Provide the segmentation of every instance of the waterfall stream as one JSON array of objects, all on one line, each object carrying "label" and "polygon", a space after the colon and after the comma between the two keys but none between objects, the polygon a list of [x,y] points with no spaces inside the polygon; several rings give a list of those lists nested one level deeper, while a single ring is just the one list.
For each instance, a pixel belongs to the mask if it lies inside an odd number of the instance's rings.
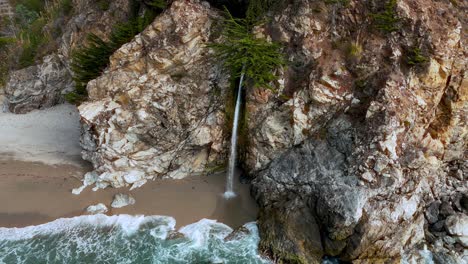
[{"label": "waterfall stream", "polygon": [[244,68],[243,68],[239,84],[237,95],[232,132],[231,141],[230,153],[229,160],[226,185],[226,189],[224,195],[226,199],[232,198],[236,196],[233,185],[234,185],[234,178],[236,162],[237,152],[237,140],[238,134],[239,118],[241,105],[242,89],[245,73]]}]

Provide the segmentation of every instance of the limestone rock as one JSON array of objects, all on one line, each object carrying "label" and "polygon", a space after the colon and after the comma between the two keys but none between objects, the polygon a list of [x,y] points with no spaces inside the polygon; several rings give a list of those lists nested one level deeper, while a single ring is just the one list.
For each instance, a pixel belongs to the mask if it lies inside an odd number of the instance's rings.
[{"label": "limestone rock", "polygon": [[243,226],[241,227],[240,227],[231,232],[229,235],[224,238],[224,241],[230,241],[242,239],[242,238],[247,236],[251,234],[250,233],[249,229]]},{"label": "limestone rock", "polygon": [[455,211],[452,206],[449,202],[445,201],[446,202],[442,202],[442,204],[440,206],[440,214],[445,217],[456,214],[455,213]]},{"label": "limestone rock", "polygon": [[78,195],[88,186],[92,185],[93,184],[97,182],[98,176],[95,172],[89,172],[85,174],[83,181],[83,185],[77,188],[74,188],[72,191],[73,194]]},{"label": "limestone rock", "polygon": [[113,208],[121,208],[126,206],[135,204],[136,201],[135,200],[131,195],[119,193],[114,196],[111,206]]},{"label": "limestone rock", "polygon": [[462,237],[463,236],[468,237],[468,215],[464,214],[455,214],[457,215],[452,215],[447,218],[445,222],[445,225],[447,230],[449,234]]},{"label": "limestone rock", "polygon": [[79,107],[82,123],[82,133],[83,158],[92,162],[97,175],[96,188],[111,186],[117,188],[130,185],[134,188],[141,186],[148,180],[162,177],[180,179],[192,174],[203,172],[208,163],[215,162],[224,156],[224,139],[223,135],[224,115],[224,92],[229,85],[227,76],[221,70],[221,65],[211,58],[211,51],[205,47],[212,37],[213,24],[219,17],[218,12],[205,3],[196,0],[186,1],[177,0],[173,2],[168,10],[155,19],[153,23],[131,41],[120,48],[111,58],[110,66],[103,75],[87,84],[90,100]]},{"label": "limestone rock", "polygon": [[30,67],[11,73],[9,80],[5,88],[6,96],[6,104],[10,112],[21,114],[26,113],[32,110],[47,108],[63,102],[63,93],[69,92],[73,87],[71,73],[66,67],[63,61],[64,58],[57,55],[51,55],[44,58],[43,63],[39,65]]},{"label": "limestone rock", "polygon": [[102,214],[108,212],[108,210],[106,206],[104,204],[100,203],[98,204],[89,206],[86,210],[87,213],[92,214]]}]

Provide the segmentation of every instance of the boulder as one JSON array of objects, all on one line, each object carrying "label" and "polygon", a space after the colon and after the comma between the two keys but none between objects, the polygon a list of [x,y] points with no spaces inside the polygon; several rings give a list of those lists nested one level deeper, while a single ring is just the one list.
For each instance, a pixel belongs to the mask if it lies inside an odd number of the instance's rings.
[{"label": "boulder", "polygon": [[72,90],[73,86],[72,77],[70,72],[65,65],[64,58],[56,54],[45,57],[43,63],[38,65],[28,67],[11,73],[5,89],[7,99],[5,103],[11,113],[23,114],[36,109],[41,109],[48,108],[57,104],[64,102],[63,94]]},{"label": "boulder", "polygon": [[438,201],[434,201],[436,202],[431,203],[427,209],[426,208],[425,214],[426,218],[429,223],[429,224],[433,224],[437,222],[438,220],[439,211],[439,207],[441,203]]},{"label": "boulder", "polygon": [[82,133],[83,158],[92,162],[97,175],[96,188],[131,186],[136,189],[148,180],[159,178],[169,178],[180,179],[196,173],[202,173],[209,164],[223,162],[225,157],[224,118],[225,93],[229,87],[228,76],[223,72],[220,63],[213,59],[212,52],[205,46],[215,39],[213,24],[220,19],[219,11],[212,8],[208,3],[196,0],[185,1],[177,0],[149,26],[129,43],[122,46],[110,59],[110,66],[101,76],[88,84],[89,100],[79,107],[82,124]]},{"label": "boulder", "polygon": [[447,218],[445,222],[445,226],[448,233],[454,236],[464,237],[468,237],[468,215],[464,214],[455,214],[457,215],[452,215]]},{"label": "boulder", "polygon": [[107,212],[108,212],[108,208],[103,204],[101,203],[97,203],[99,204],[89,206],[86,210],[87,213],[92,214],[103,214]]},{"label": "boulder", "polygon": [[135,204],[135,199],[131,196],[132,195],[119,193],[115,195],[111,204],[111,207],[114,208],[121,208],[126,206]]}]

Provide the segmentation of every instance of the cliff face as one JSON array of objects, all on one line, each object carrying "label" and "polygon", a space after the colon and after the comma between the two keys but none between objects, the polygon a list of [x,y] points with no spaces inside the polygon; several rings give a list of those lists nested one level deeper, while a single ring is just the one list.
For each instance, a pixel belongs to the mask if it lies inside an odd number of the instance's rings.
[{"label": "cliff face", "polygon": [[[446,217],[450,215],[463,223],[467,212],[467,141],[468,87],[464,79],[467,63],[465,24],[464,17],[457,14],[458,8],[448,1],[399,0],[393,10],[399,21],[394,32],[385,34],[376,30],[373,14],[382,13],[383,4],[371,1],[351,1],[349,6],[327,5],[320,1],[297,1],[282,8],[269,23],[257,29],[257,34],[282,42],[286,46],[290,67],[283,72],[278,95],[266,90],[249,90],[247,101],[249,143],[244,164],[254,176],[254,193],[262,209],[259,222],[263,240],[261,246],[266,252],[280,258],[314,264],[322,254],[338,256],[345,260],[356,260],[360,263],[374,263],[380,261],[397,261],[405,254],[424,242],[430,244],[436,256],[446,256],[445,263],[458,263],[466,245],[466,234],[453,235],[447,228]],[[441,203],[448,212],[438,214]],[[445,232],[453,236],[449,239],[443,238]],[[415,64],[415,52],[420,56]],[[408,258],[416,258],[414,251]]]},{"label": "cliff face", "polygon": [[83,125],[83,157],[93,163],[95,171],[87,175],[86,185],[96,182],[98,189],[108,186],[119,187],[131,184],[135,188],[145,183],[147,179],[166,177],[179,179],[194,173],[204,172],[211,162],[217,161],[224,152],[223,144],[224,104],[222,100],[224,91],[229,87],[228,77],[221,74],[219,62],[212,60],[206,44],[212,41],[213,22],[219,18],[217,12],[207,3],[196,1],[175,1],[168,10],[161,15],[145,30],[131,42],[125,45],[112,56],[110,67],[102,76],[88,83],[89,101],[79,107]]},{"label": "cliff face", "polygon": [[104,38],[108,36],[111,31],[114,24],[122,21],[129,16],[131,0],[122,0],[112,1],[105,11],[94,1],[88,0],[73,0],[73,14],[66,22],[59,19],[52,23],[66,23],[60,27],[63,32],[59,38],[54,40],[57,46],[56,51],[44,57],[40,63],[20,70],[11,72],[7,83],[5,87],[6,99],[6,103],[9,110],[14,113],[25,113],[37,109],[43,109],[64,102],[64,94],[73,90],[74,85],[70,68],[71,52],[72,49],[84,43],[88,34],[93,33]]},{"label": "cliff face", "polygon": [[[448,1],[403,0],[393,6],[385,3],[352,1],[346,6],[315,1],[299,0],[282,4],[269,22],[254,29],[257,35],[283,43],[289,64],[280,74],[276,93],[265,89],[248,89],[246,99],[248,145],[242,147],[245,151],[244,166],[253,177],[253,192],[261,207],[259,222],[262,238],[261,247],[266,254],[290,262],[318,263],[324,254],[359,263],[396,262],[402,259],[420,261],[422,245],[427,245],[436,258],[445,263],[459,263],[466,244],[466,230],[467,174],[467,88],[464,79],[466,68],[465,36],[462,27],[465,22],[455,6]],[[87,85],[91,100],[80,107],[83,125],[84,157],[93,162],[96,170],[86,176],[85,185],[96,184],[97,188],[131,185],[136,188],[150,179],[160,177],[181,178],[193,173],[204,171],[209,162],[223,160],[223,110],[229,81],[204,45],[213,37],[213,25],[218,16],[214,9],[199,1],[175,1],[169,9],[141,34],[114,54],[110,68],[100,77]],[[394,24],[379,24],[382,13],[395,18]]]},{"label": "cliff face", "polygon": [[[319,263],[324,254],[359,263],[390,263],[402,260],[421,262],[425,244],[439,263],[462,263],[468,242],[467,149],[468,88],[465,78],[467,64],[465,3],[460,1],[401,0],[397,1],[323,1],[295,0],[282,2],[270,13],[268,22],[255,28],[255,34],[282,43],[289,65],[278,71],[279,81],[273,85],[277,90],[246,88],[246,124],[243,166],[253,178],[253,193],[261,207],[259,223],[262,238],[261,247],[265,254],[292,263]],[[204,172],[209,167],[225,160],[225,110],[229,81],[206,44],[217,40],[215,22],[219,20],[219,11],[204,2],[196,0],[177,0],[145,30],[111,56],[111,64],[102,75],[88,84],[89,100],[79,107],[82,125],[83,157],[93,163],[95,170],[85,176],[83,188],[93,184],[97,188],[130,186],[139,187],[149,179],[166,177],[179,179],[191,174]],[[14,73],[6,91],[11,111],[22,112],[58,103],[62,90],[72,84],[68,68],[68,52],[86,32],[106,33],[114,20],[102,13],[87,10],[87,2],[77,1],[83,5],[79,15],[70,21],[59,52],[45,59],[43,64]],[[110,11],[126,10],[126,1],[113,1]]]}]

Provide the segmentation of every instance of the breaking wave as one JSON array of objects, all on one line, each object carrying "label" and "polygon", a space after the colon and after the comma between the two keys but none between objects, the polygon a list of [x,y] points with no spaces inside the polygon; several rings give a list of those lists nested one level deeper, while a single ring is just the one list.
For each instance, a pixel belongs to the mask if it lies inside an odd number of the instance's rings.
[{"label": "breaking wave", "polygon": [[175,218],[164,216],[140,216],[120,215],[116,216],[94,215],[59,219],[46,224],[21,228],[0,228],[0,263],[29,263],[33,264],[42,263],[162,263],[240,263],[245,264],[270,263],[258,255],[258,249],[259,237],[256,223],[248,223],[236,232],[226,225],[212,220],[205,219],[177,230]]}]

